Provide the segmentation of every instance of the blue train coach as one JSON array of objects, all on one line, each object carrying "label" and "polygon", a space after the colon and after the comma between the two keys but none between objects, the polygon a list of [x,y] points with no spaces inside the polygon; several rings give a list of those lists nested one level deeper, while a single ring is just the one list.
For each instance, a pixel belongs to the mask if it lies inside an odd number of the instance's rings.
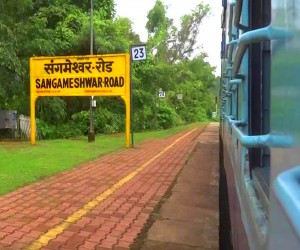
[{"label": "blue train coach", "polygon": [[222,65],[220,88],[220,226],[220,249],[258,250],[262,249],[275,250],[295,250],[300,249],[300,0],[223,0],[221,57]]}]

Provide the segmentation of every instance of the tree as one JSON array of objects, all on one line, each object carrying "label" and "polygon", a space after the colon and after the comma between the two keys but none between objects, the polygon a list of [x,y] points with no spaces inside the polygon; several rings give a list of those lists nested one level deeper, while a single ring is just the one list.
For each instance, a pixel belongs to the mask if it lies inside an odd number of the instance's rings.
[{"label": "tree", "polygon": [[[189,59],[189,56],[194,49],[199,31],[198,27],[201,23],[204,17],[208,15],[209,11],[209,6],[200,3],[191,14],[182,17],[181,26],[179,30],[173,25],[173,21],[167,17],[167,9],[160,0],[157,0],[154,6],[148,13],[148,21],[146,25],[148,32],[147,50],[150,47],[147,62],[138,64],[134,69],[134,99],[138,106],[135,113],[135,120],[138,128],[165,128],[165,124],[177,124],[208,119],[213,105],[213,95],[208,94],[214,85],[214,80],[213,69],[209,64],[204,61],[206,54],[203,52],[193,59]],[[158,91],[161,87],[168,95],[163,101],[158,98]],[[171,47],[168,42],[169,38],[177,38]],[[176,94],[183,94],[184,100],[178,100]],[[155,121],[149,124],[149,120]],[[161,118],[165,122],[160,122]]]},{"label": "tree", "polygon": [[[215,79],[212,68],[205,60],[205,53],[202,52],[193,58],[189,57],[196,46],[196,38],[199,32],[198,28],[202,21],[209,11],[209,7],[200,3],[191,14],[183,16],[180,28],[175,27],[172,20],[167,17],[167,9],[161,0],[157,0],[153,8],[148,12],[148,21],[146,27],[148,31],[147,60],[133,65],[133,71],[134,126],[135,130],[162,129],[184,123],[208,119],[214,103]],[[15,109],[20,113],[29,115],[29,58],[33,56],[74,55],[84,55],[90,53],[90,0],[2,0],[0,4],[1,11],[0,24],[0,109]],[[70,137],[87,132],[89,102],[88,98],[76,97],[43,97],[37,101],[37,112],[38,123],[43,135],[47,138]],[[128,52],[130,45],[140,42],[139,36],[132,30],[132,22],[127,18],[115,17],[114,5],[113,0],[94,0],[94,49],[93,53],[98,54]],[[124,102],[119,98],[111,98],[97,97],[97,102],[102,107],[95,110],[95,132],[108,133],[124,131],[125,111]],[[160,88],[167,92],[166,98],[161,99],[157,96]],[[169,38],[176,38],[178,42],[171,44],[167,43]],[[183,100],[177,100],[177,93],[183,93]]]},{"label": "tree", "polygon": [[28,0],[12,0],[10,1],[6,0],[0,2],[1,15],[0,16],[0,92],[0,108],[9,108],[14,109],[19,105],[15,102],[22,103],[18,97],[20,96],[24,96],[23,85],[24,84],[23,79],[26,78],[26,71],[24,68],[24,63],[19,56],[21,50],[21,46],[18,39],[23,35],[24,24],[23,23],[32,9],[32,1]]},{"label": "tree", "polygon": [[[90,1],[66,0],[13,0],[9,1],[0,1],[0,8],[2,12],[0,18],[0,60],[0,108],[14,108],[20,110],[25,114],[29,114],[29,57],[34,56],[69,55],[80,54],[78,55],[90,54],[90,40],[89,32],[90,18],[89,14],[90,8]],[[115,13],[113,0],[94,0],[95,44],[95,53],[114,53],[127,51],[131,40],[135,42],[139,41],[139,37],[132,31],[130,19],[122,18],[113,19]],[[73,101],[82,103],[74,106],[81,106],[85,107],[85,101],[81,98],[70,98]],[[50,98],[50,102],[55,100]],[[72,103],[69,104],[73,107]]]},{"label": "tree", "polygon": [[147,41],[148,46],[152,52],[156,54],[156,58],[158,61],[165,60],[166,60],[167,52],[167,41],[169,37],[168,29],[169,29],[171,23],[170,22],[166,15],[167,14],[166,9],[166,8],[161,1],[162,0],[157,0],[154,6],[149,12],[147,16],[148,20],[146,24],[146,28],[148,32],[148,43]]},{"label": "tree", "polygon": [[168,56],[171,60],[173,62],[177,60],[182,59],[189,56],[194,52],[197,39],[199,32],[199,28],[204,18],[209,15],[210,11],[210,6],[205,4],[201,3],[196,6],[195,10],[193,10],[191,14],[184,15],[181,19],[181,26],[179,30],[174,26],[172,26],[171,31],[171,36],[176,38],[177,42],[173,44],[169,52]]},{"label": "tree", "polygon": [[[156,50],[156,57],[160,60],[164,60],[170,62],[174,62],[185,58],[191,55],[195,51],[195,47],[197,40],[199,32],[199,28],[204,18],[209,15],[210,11],[209,5],[201,3],[197,5],[191,14],[184,15],[181,19],[181,24],[179,29],[173,24],[173,20],[167,17],[167,11],[166,6],[164,6],[161,0],[157,0],[153,8],[149,12],[147,16],[148,20],[146,26],[148,33],[148,43],[150,48]],[[176,42],[169,43],[169,41],[174,40],[175,38]]]}]

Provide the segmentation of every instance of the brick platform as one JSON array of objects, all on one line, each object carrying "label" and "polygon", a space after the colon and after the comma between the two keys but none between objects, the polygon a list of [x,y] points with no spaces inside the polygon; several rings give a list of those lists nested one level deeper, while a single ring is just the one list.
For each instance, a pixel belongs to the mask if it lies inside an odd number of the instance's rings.
[{"label": "brick platform", "polygon": [[186,165],[180,173],[175,185],[172,189],[170,196],[157,212],[159,215],[148,232],[146,238],[137,248],[145,250],[190,250],[194,249],[211,250],[215,250],[219,249],[218,232],[218,199],[219,168],[218,151],[218,124],[211,123],[197,139],[197,144]]},{"label": "brick platform", "polygon": [[[141,231],[153,210],[185,164],[198,141],[203,128],[199,128],[192,131],[185,131],[167,139],[151,141],[144,143],[133,149],[124,150],[118,153],[110,154],[66,172],[49,178],[0,197],[0,249],[9,249],[13,250],[26,249],[120,249],[128,249]],[[182,190],[183,186],[178,186]]]}]

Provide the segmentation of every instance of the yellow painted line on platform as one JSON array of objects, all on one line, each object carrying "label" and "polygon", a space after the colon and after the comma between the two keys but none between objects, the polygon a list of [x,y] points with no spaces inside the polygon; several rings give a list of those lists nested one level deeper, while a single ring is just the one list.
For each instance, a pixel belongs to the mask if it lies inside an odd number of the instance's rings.
[{"label": "yellow painted line on platform", "polygon": [[111,187],[89,202],[85,204],[82,208],[78,210],[66,218],[66,220],[61,223],[57,225],[41,236],[34,242],[28,247],[28,250],[37,250],[48,245],[49,241],[54,239],[70,226],[76,222],[85,215],[87,214],[94,208],[120,188],[148,166],[150,164],[159,157],[166,152],[182,139],[187,136],[195,130],[194,128],[193,130],[187,133],[181,137],[177,139],[171,144],[165,148],[159,153],[143,164],[135,170],[123,178]]}]

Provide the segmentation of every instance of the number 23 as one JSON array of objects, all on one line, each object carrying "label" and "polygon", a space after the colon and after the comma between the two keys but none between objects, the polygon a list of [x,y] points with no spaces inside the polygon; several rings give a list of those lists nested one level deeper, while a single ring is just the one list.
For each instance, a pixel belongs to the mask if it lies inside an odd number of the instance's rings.
[{"label": "number 23", "polygon": [[144,48],[138,48],[134,49],[134,57],[135,59],[144,58],[145,54],[144,53]]}]

